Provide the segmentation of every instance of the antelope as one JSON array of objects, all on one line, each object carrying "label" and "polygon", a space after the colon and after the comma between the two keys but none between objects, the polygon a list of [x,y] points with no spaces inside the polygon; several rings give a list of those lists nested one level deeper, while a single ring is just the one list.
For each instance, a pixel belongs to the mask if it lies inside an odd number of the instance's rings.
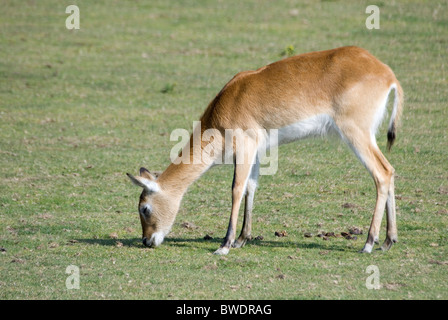
[{"label": "antelope", "polygon": [[[199,133],[203,134],[209,129],[214,129],[224,135],[225,130],[233,129],[237,132],[245,132],[251,129],[250,134],[239,134],[227,146],[222,139],[201,140],[194,144],[193,134],[178,156],[188,151],[191,162],[171,163],[159,176],[142,167],[138,176],[127,174],[132,182],[143,189],[138,207],[142,228],[143,245],[154,248],[161,244],[173,225],[183,197],[190,185],[219,160],[230,147],[235,164],[232,188],[232,206],[227,232],[222,244],[214,254],[228,254],[231,247],[241,248],[251,236],[251,225],[254,197],[260,170],[259,154],[262,147],[270,148],[306,137],[331,134],[343,140],[355,154],[373,178],[376,188],[376,203],[366,242],[360,252],[369,253],[378,242],[381,222],[385,210],[387,215],[387,231],[386,238],[380,249],[387,251],[397,240],[396,213],[394,191],[394,169],[379,149],[375,135],[386,113],[389,94],[394,91],[393,107],[388,126],[387,147],[389,151],[396,138],[396,130],[402,110],[403,91],[392,70],[364,49],[352,46],[302,54],[280,60],[254,71],[246,71],[236,74],[211,101],[200,119]],[[237,218],[243,198],[245,202],[243,224],[240,236],[236,239]],[[267,130],[278,129],[277,143],[269,143]],[[236,140],[243,142],[238,147]],[[192,161],[198,156],[201,161]]]}]

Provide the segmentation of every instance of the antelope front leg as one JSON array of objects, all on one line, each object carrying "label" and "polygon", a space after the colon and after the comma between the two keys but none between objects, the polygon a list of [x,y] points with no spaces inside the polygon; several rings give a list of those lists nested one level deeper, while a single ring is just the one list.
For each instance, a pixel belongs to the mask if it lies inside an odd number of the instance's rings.
[{"label": "antelope front leg", "polygon": [[242,199],[246,191],[248,181],[256,153],[256,145],[253,143],[249,143],[246,138],[245,148],[244,161],[239,161],[236,155],[234,177],[232,191],[232,206],[231,215],[226,236],[220,248],[213,253],[215,254],[224,255],[228,253],[235,240],[237,221],[239,211]]},{"label": "antelope front leg", "polygon": [[232,245],[233,248],[240,248],[244,246],[249,238],[250,238],[251,231],[252,211],[253,197],[253,193],[249,193],[249,190],[245,196],[245,200],[244,217],[242,229],[240,234],[238,238]]},{"label": "antelope front leg", "polygon": [[237,240],[233,244],[233,248],[240,248],[244,246],[251,236],[251,231],[252,213],[254,197],[257,186],[257,183],[259,175],[259,169],[260,165],[259,160],[257,155],[255,164],[252,167],[251,173],[247,183],[246,190],[245,202],[244,217],[243,226],[240,235]]}]

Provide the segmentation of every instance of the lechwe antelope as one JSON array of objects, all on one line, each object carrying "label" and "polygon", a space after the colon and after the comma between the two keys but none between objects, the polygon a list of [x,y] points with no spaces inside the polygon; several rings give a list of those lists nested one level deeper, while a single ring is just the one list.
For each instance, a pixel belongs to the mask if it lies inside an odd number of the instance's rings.
[{"label": "lechwe antelope", "polygon": [[[191,161],[174,161],[158,177],[141,167],[139,176],[128,175],[132,182],[144,189],[140,196],[139,211],[143,232],[143,242],[145,246],[158,247],[172,227],[183,196],[189,186],[222,157],[230,149],[235,165],[232,189],[232,204],[230,220],[226,236],[216,254],[228,254],[230,247],[242,247],[250,237],[252,208],[260,167],[259,153],[262,147],[272,147],[267,131],[277,128],[278,144],[289,142],[306,137],[333,133],[347,143],[372,176],[376,186],[377,199],[367,239],[362,251],[370,253],[378,239],[382,217],[385,209],[387,214],[387,236],[381,249],[388,250],[397,239],[397,234],[394,193],[394,170],[377,146],[375,134],[385,114],[388,96],[394,90],[394,102],[387,133],[388,149],[394,144],[396,127],[402,109],[403,91],[392,70],[365,50],[357,47],[343,47],[326,51],[308,53],[284,59],[256,70],[238,73],[219,93],[211,102],[200,119],[200,133],[204,134],[209,129],[213,129],[224,135],[226,130],[233,129],[236,134],[226,146],[224,139],[201,139],[199,143],[194,143],[193,135],[178,157],[187,152]],[[237,216],[244,196],[245,200],[243,227],[240,236],[236,239]]]}]

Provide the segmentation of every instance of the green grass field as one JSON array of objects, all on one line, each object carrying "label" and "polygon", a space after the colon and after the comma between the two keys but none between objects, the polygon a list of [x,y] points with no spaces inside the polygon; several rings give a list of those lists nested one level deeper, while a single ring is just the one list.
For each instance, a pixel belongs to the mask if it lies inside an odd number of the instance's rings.
[{"label": "green grass field", "polygon": [[[448,174],[447,101],[448,1],[227,1],[10,1],[2,1],[0,22],[0,299],[448,299]],[[239,71],[257,68],[282,58],[288,52],[302,53],[333,48],[345,45],[363,46],[393,69],[406,94],[404,111],[395,146],[385,155],[395,167],[399,241],[388,253],[358,254],[364,243],[375,202],[374,181],[346,146],[331,140],[306,140],[280,147],[279,171],[273,176],[262,176],[255,199],[253,236],[263,236],[224,256],[213,256],[226,232],[231,203],[232,165],[213,168],[189,188],[171,232],[160,249],[146,249],[141,243],[141,230],[136,206],[140,190],[132,185],[124,173],[137,173],[140,166],[162,171],[169,163],[169,153],[175,142],[169,141],[171,131],[179,127],[189,130],[216,93]],[[345,232],[353,226],[365,231],[357,240],[330,238],[326,241],[316,236],[319,232]],[[80,8],[80,30],[67,30],[65,8],[72,3]],[[380,29],[367,30],[365,7],[375,3],[380,9]],[[67,290],[65,270],[70,264],[80,267],[80,289]],[[366,289],[367,266],[376,265],[380,272],[380,290]],[[385,151],[387,126],[383,125],[378,136],[379,147]],[[287,237],[275,237],[274,232],[286,230]],[[380,240],[386,236],[384,219]],[[184,222],[195,225],[186,229]],[[314,237],[303,237],[309,231]]]}]

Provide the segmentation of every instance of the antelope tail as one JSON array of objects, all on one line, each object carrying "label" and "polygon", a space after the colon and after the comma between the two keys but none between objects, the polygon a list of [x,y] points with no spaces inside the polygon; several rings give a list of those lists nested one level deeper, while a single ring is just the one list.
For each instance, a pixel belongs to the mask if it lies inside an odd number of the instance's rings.
[{"label": "antelope tail", "polygon": [[391,87],[395,90],[394,95],[394,100],[392,113],[389,124],[388,128],[387,137],[387,148],[389,152],[396,138],[396,129],[399,123],[402,111],[403,101],[403,90],[398,82]]}]

